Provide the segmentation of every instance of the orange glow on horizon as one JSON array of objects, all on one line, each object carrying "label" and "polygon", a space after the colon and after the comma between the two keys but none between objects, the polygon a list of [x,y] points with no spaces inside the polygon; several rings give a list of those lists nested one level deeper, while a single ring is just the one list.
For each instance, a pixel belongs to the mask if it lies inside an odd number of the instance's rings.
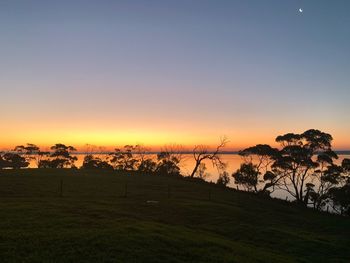
[{"label": "orange glow on horizon", "polygon": [[[180,116],[176,119],[159,116],[143,117],[142,121],[127,116],[111,121],[107,118],[89,118],[72,117],[68,120],[58,118],[52,119],[39,117],[26,119],[22,121],[11,119],[5,117],[5,121],[0,134],[0,150],[12,149],[17,145],[33,143],[44,149],[58,143],[62,143],[73,146],[82,151],[86,148],[86,144],[94,145],[110,150],[129,144],[133,145],[140,144],[152,150],[158,150],[165,145],[181,145],[185,149],[191,149],[195,145],[208,145],[214,148],[222,136],[226,136],[229,141],[225,150],[230,151],[237,151],[256,144],[269,144],[275,147],[279,147],[274,141],[276,136],[290,132],[301,133],[311,127],[305,123],[291,123],[282,128],[276,125],[273,120],[249,119],[231,121],[225,118],[213,120],[208,117],[195,121],[185,116]],[[328,129],[329,124],[310,126],[330,134],[334,137],[333,146],[335,150],[350,150],[350,142],[346,128],[336,127]]]},{"label": "orange glow on horizon", "polygon": [[[194,145],[202,144],[214,148],[219,141],[221,136],[226,136],[229,142],[224,149],[226,151],[237,151],[256,144],[269,144],[275,147],[279,147],[274,141],[276,136],[283,133],[270,134],[266,133],[255,133],[255,131],[233,131],[220,134],[212,132],[201,132],[196,130],[186,131],[159,130],[155,131],[144,129],[131,129],[122,131],[108,130],[103,131],[95,129],[86,130],[74,129],[62,129],[51,130],[49,129],[30,130],[19,132],[14,129],[0,135],[0,150],[7,150],[12,149],[17,145],[22,145],[28,143],[33,143],[39,146],[43,149],[47,149],[56,143],[62,143],[76,147],[79,151],[83,151],[87,149],[87,144],[102,148],[107,151],[129,144],[133,145],[140,144],[151,150],[158,150],[167,145],[176,145],[180,146],[185,150],[191,150]],[[350,145],[346,140],[345,134],[338,134],[341,136],[334,136],[333,146],[335,150],[346,150],[350,149]]]}]

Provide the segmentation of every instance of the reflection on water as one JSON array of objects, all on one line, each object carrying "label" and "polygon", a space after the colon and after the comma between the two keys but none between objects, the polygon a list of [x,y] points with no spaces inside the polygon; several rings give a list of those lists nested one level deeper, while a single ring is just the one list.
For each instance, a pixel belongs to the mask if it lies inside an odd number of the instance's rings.
[{"label": "reflection on water", "polygon": [[[222,154],[221,157],[222,161],[227,164],[227,171],[231,174],[238,169],[243,161],[241,157],[237,154]],[[186,176],[190,174],[195,164],[192,154],[184,154],[181,164],[181,170],[182,174]],[[219,174],[216,168],[212,164],[209,159],[204,161],[206,165],[208,175],[205,178],[205,180],[215,182],[218,178]],[[291,201],[291,197],[284,191],[280,190],[276,190],[271,196],[284,199],[287,197]],[[82,165],[85,155],[83,154],[74,155],[79,159],[75,163],[78,168]],[[339,155],[339,159],[335,162],[339,165],[344,158],[350,158],[350,155]],[[233,181],[232,177],[229,186],[236,188],[236,186]],[[34,163],[31,163],[30,167],[36,167]],[[109,155],[98,155],[101,157],[106,157]],[[156,155],[149,155],[153,158],[156,158]]]}]

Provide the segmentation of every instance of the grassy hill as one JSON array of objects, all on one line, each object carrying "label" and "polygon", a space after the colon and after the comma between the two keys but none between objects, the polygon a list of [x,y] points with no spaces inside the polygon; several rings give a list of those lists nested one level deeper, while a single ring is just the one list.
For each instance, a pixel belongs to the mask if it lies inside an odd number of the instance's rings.
[{"label": "grassy hill", "polygon": [[283,201],[268,199],[250,194],[217,187],[211,184],[176,178],[98,171],[28,169],[16,171],[12,170],[0,171],[0,254],[1,262],[350,262],[350,219],[298,207]]}]

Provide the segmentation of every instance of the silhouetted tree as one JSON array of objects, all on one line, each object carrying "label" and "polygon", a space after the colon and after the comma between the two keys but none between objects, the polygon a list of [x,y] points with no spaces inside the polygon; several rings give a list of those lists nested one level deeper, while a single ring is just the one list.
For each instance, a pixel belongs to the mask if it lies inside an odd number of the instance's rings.
[{"label": "silhouetted tree", "polygon": [[20,145],[15,147],[14,151],[23,155],[25,155],[26,159],[31,160],[33,156],[31,156],[35,154],[40,150],[39,147],[34,144],[29,143],[28,142],[26,146]]},{"label": "silhouetted tree", "polygon": [[345,185],[341,187],[335,188],[331,188],[329,192],[329,195],[332,201],[332,206],[334,210],[343,215],[350,215],[350,180],[348,179]]},{"label": "silhouetted tree", "polygon": [[46,159],[50,156],[50,152],[46,151],[39,151],[36,155],[35,162],[37,167],[40,168],[40,163],[43,161],[48,160]]},{"label": "silhouetted tree", "polygon": [[81,168],[84,169],[113,169],[113,165],[112,167],[107,161],[100,160],[102,159],[98,157],[90,154],[84,157],[83,163]]},{"label": "silhouetted tree", "polygon": [[2,168],[10,168],[17,169],[24,168],[28,167],[29,163],[30,162],[27,162],[25,158],[20,155],[16,153],[13,153],[10,152],[3,154],[2,157],[1,156],[0,161]]},{"label": "silhouetted tree", "polygon": [[135,146],[129,145],[125,145],[122,150],[117,148],[114,153],[110,154],[112,156],[110,161],[115,169],[118,170],[131,171],[136,170],[137,162],[137,161],[134,157]]},{"label": "silhouetted tree", "polygon": [[319,165],[317,169],[313,172],[317,180],[316,184],[311,183],[307,183],[305,192],[308,196],[304,199],[310,199],[311,203],[315,209],[320,210],[325,207],[330,200],[329,197],[329,190],[334,187],[338,185],[344,180],[342,167],[334,164],[333,159],[337,159],[338,157],[335,153],[330,151],[331,152],[327,152],[319,154],[317,158],[317,161]]},{"label": "silhouetted tree", "polygon": [[257,166],[250,162],[246,163],[242,163],[237,171],[232,174],[232,176],[236,185],[241,186],[247,191],[254,192],[258,192],[258,188],[257,188],[259,172],[257,168]]},{"label": "silhouetted tree", "polygon": [[[336,165],[334,162],[338,157],[331,147],[332,135],[314,129],[310,129],[300,134],[288,133],[277,137],[276,140],[281,146],[280,150],[273,148],[268,145],[258,145],[245,149],[239,153],[245,159],[245,163],[232,175],[236,184],[242,186],[249,191],[266,193],[268,194],[276,188],[284,190],[294,197],[297,202],[306,206],[311,204],[317,209],[321,209],[325,207],[330,200],[329,191],[344,181],[343,174],[346,168]],[[344,165],[347,166],[347,161],[343,161]]]},{"label": "silhouetted tree", "polygon": [[214,166],[218,168],[218,170],[222,170],[226,167],[225,163],[223,163],[220,157],[220,151],[225,147],[228,142],[227,138],[225,137],[224,137],[220,139],[220,143],[219,144],[214,151],[211,152],[209,147],[208,146],[200,145],[196,145],[192,151],[193,157],[195,161],[195,165],[190,175],[192,179],[196,174],[201,164],[204,160],[210,160]]},{"label": "silhouetted tree", "polygon": [[139,144],[135,146],[135,154],[137,161],[137,170],[140,172],[147,173],[151,173],[155,172],[157,167],[157,163],[147,154],[149,151],[149,149],[148,149],[143,146]]},{"label": "silhouetted tree", "polygon": [[35,161],[36,166],[38,167],[41,160],[49,155],[49,152],[46,152],[40,151],[40,149],[37,145],[29,143],[27,143],[26,146],[21,145],[15,147],[14,151],[21,155],[25,158],[27,162]]},{"label": "silhouetted tree", "polygon": [[342,162],[342,166],[344,173],[347,175],[345,176],[350,176],[350,159],[346,158],[345,159],[344,158]]},{"label": "silhouetted tree", "polygon": [[219,185],[224,186],[226,187],[230,182],[230,177],[228,172],[226,171],[222,171],[224,172],[220,173],[218,179],[216,183]]},{"label": "silhouetted tree", "polygon": [[209,176],[209,173],[206,172],[207,170],[206,164],[205,163],[201,163],[198,168],[196,172],[195,176],[201,179],[204,179]]},{"label": "silhouetted tree", "polygon": [[86,147],[84,151],[86,155],[84,157],[82,166],[79,168],[84,169],[113,169],[112,165],[109,164],[109,159],[108,161],[109,156],[105,154],[105,149],[104,147],[100,147],[90,144],[86,144],[85,147]]},{"label": "silhouetted tree", "polygon": [[73,152],[77,150],[72,146],[67,146],[63,144],[56,144],[50,148],[53,152],[49,155],[49,159],[44,160],[40,160],[39,164],[39,168],[76,168],[74,163],[77,159],[77,157],[71,155],[71,152]]},{"label": "silhouetted tree", "polygon": [[[279,150],[268,145],[264,144],[258,144],[258,145],[244,149],[238,153],[241,155],[245,161],[247,165],[242,167],[233,174],[235,181],[238,185],[244,185],[249,191],[260,192],[267,194],[269,194],[275,190],[275,186],[278,184],[281,177],[277,176],[271,169],[271,166],[279,154]],[[262,183],[262,187],[257,187]],[[243,178],[245,176],[248,178]]]},{"label": "silhouetted tree", "polygon": [[171,175],[180,176],[180,163],[182,159],[182,155],[180,150],[175,147],[165,147],[158,155],[157,153],[157,158],[158,162],[156,170],[157,173],[167,175]]},{"label": "silhouetted tree", "polygon": [[[298,203],[305,205],[309,204],[310,192],[313,188],[313,186],[309,184],[316,178],[316,169],[320,167],[321,163],[325,160],[331,165],[334,158],[337,158],[336,154],[331,150],[332,135],[316,130],[312,129],[300,134],[296,134],[290,133],[276,137],[276,142],[279,142],[283,148],[280,151],[278,157],[272,166],[277,175],[282,178],[282,184],[280,187],[294,197]],[[335,173],[328,173],[334,175],[335,177]],[[313,158],[318,155],[317,159]]]},{"label": "silhouetted tree", "polygon": [[148,158],[141,161],[138,167],[138,171],[140,172],[147,173],[154,173],[156,171],[157,167],[157,163],[150,158]]},{"label": "silhouetted tree", "polygon": [[350,215],[350,163],[350,159],[345,158],[342,162],[342,166],[344,178],[344,184],[340,187],[336,187],[330,188],[328,193],[329,197],[331,200],[331,205],[335,211],[339,212],[341,214],[346,215]]}]

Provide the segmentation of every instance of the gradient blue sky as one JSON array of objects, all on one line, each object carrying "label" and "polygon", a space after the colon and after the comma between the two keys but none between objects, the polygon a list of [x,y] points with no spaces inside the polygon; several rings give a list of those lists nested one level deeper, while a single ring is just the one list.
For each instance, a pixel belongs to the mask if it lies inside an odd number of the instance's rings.
[{"label": "gradient blue sky", "polygon": [[[271,143],[278,134],[289,132],[301,132],[310,128],[317,128],[334,135],[336,149],[350,149],[350,14],[350,1],[346,0],[229,0],[167,1],[31,1],[1,0],[0,5],[0,103],[1,121],[0,146],[7,147],[26,142],[48,145],[59,141],[79,145],[89,143],[109,146],[117,144],[142,142],[149,145],[158,145],[175,142],[180,144],[215,143],[220,135],[227,135],[231,141],[230,148],[235,149],[261,142]],[[303,14],[297,11],[303,7]]]}]

